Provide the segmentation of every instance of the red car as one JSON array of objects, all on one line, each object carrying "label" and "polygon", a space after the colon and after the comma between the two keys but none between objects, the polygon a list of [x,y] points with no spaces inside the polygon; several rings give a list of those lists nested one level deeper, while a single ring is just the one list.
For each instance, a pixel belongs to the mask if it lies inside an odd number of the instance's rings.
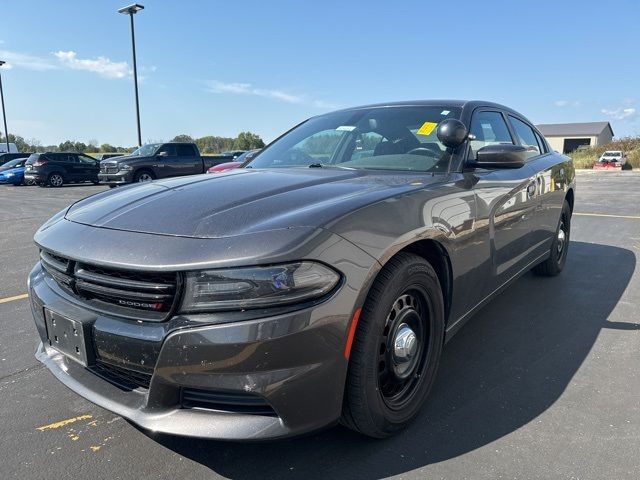
[{"label": "red car", "polygon": [[234,169],[238,168],[242,168],[252,160],[256,156],[260,149],[255,149],[246,152],[239,156],[232,162],[227,162],[216,165],[208,169],[206,173],[220,173],[225,171]]}]

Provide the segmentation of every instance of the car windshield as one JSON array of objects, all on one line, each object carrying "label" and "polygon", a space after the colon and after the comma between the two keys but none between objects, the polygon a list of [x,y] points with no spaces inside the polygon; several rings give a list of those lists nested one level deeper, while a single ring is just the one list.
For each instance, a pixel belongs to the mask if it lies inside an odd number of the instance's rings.
[{"label": "car windshield", "polygon": [[619,157],[621,156],[621,152],[617,151],[608,151],[604,153],[603,156],[612,157]]},{"label": "car windshield", "polygon": [[25,158],[19,158],[8,162],[2,165],[3,167],[7,167],[12,168],[19,167],[23,165],[25,161]]},{"label": "car windshield", "polygon": [[149,156],[153,155],[156,151],[161,145],[162,144],[157,143],[155,144],[150,144],[144,145],[140,147],[133,152],[132,151],[131,156]]},{"label": "car windshield", "polygon": [[335,112],[310,119],[283,136],[267,148],[254,160],[248,164],[248,168],[320,167],[331,166],[348,168],[431,172],[439,170],[450,161],[450,154],[436,136],[436,128],[439,122],[447,118],[459,118],[461,108],[442,105],[438,106],[408,106],[374,107]]}]

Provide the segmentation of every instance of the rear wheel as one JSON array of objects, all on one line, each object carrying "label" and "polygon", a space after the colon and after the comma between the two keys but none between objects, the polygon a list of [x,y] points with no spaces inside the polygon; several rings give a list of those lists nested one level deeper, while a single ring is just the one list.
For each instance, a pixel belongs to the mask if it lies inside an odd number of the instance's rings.
[{"label": "rear wheel", "polygon": [[32,186],[36,184],[35,180],[29,179],[24,179],[23,181],[24,185],[28,186]]},{"label": "rear wheel", "polygon": [[444,339],[444,304],[440,285],[433,267],[423,258],[413,254],[401,253],[395,257],[382,269],[369,293],[360,317],[350,357],[342,420],[345,425],[365,435],[380,438],[391,436],[407,426],[419,412],[430,390],[436,375]]},{"label": "rear wheel", "polygon": [[141,182],[145,182],[150,181],[155,179],[155,178],[154,174],[150,171],[146,170],[141,170],[136,173],[134,178],[134,182],[138,183]]},{"label": "rear wheel", "polygon": [[61,187],[63,185],[64,181],[63,176],[58,173],[53,173],[48,176],[47,184],[52,187],[57,188]]},{"label": "rear wheel", "polygon": [[571,215],[571,209],[568,202],[565,199],[555,236],[550,248],[550,255],[545,261],[539,264],[532,269],[535,274],[543,276],[557,276],[563,269],[565,264],[569,246],[570,237]]}]

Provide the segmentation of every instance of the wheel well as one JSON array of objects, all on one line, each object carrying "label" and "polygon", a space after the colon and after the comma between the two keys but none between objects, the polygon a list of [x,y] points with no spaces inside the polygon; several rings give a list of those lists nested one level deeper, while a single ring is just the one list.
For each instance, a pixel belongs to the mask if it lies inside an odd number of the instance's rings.
[{"label": "wheel well", "polygon": [[143,172],[146,172],[150,174],[154,177],[155,177],[155,175],[152,169],[147,167],[142,167],[135,170],[134,173],[133,177],[135,178],[135,177]]},{"label": "wheel well", "polygon": [[566,194],[566,197],[565,197],[570,207],[571,212],[573,212],[574,204],[574,194],[573,189],[569,189]]},{"label": "wheel well", "polygon": [[420,256],[429,262],[434,269],[438,277],[442,290],[445,309],[445,322],[449,318],[452,296],[452,272],[450,259],[446,250],[439,242],[432,240],[422,240],[407,246],[400,251],[405,252],[409,252]]}]

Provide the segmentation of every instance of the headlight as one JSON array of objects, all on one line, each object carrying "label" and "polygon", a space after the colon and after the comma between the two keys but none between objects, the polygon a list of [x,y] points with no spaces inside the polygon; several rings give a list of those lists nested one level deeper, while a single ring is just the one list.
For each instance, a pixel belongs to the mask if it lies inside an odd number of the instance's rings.
[{"label": "headlight", "polygon": [[301,261],[293,263],[262,267],[237,268],[191,272],[187,273],[185,291],[181,310],[195,312],[250,309],[302,302],[320,297],[328,293],[338,284],[340,277],[338,273],[319,263],[308,261]]},{"label": "headlight", "polygon": [[119,171],[127,171],[132,170],[132,167],[126,164],[119,164]]}]

